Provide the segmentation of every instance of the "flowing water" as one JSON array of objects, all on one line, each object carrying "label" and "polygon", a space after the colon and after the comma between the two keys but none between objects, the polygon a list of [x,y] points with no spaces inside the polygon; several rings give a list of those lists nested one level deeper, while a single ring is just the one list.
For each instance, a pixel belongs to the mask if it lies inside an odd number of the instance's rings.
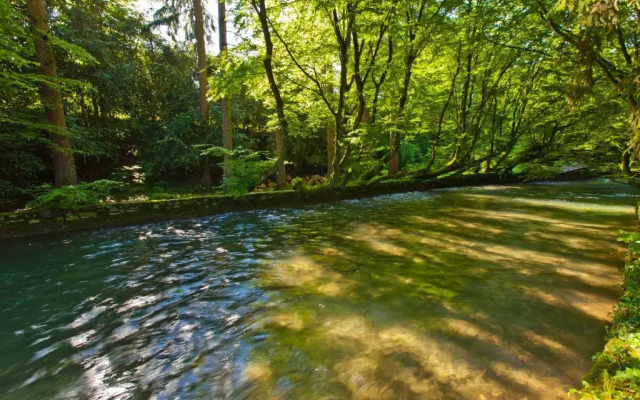
[{"label": "flowing water", "polygon": [[234,213],[211,217],[0,243],[0,399],[237,399],[548,399],[563,398],[590,367],[590,355],[601,348],[610,312],[618,296],[625,251],[616,240],[617,230],[631,227],[638,191],[606,181],[465,188],[403,194],[290,209]]}]

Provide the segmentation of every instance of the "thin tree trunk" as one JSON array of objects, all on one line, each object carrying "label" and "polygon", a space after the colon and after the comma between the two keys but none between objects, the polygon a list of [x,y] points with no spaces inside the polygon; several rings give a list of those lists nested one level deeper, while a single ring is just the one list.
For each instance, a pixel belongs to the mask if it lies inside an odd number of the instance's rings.
[{"label": "thin tree trunk", "polygon": [[327,124],[327,177],[330,177],[334,172],[334,163],[336,155],[336,128],[335,123],[332,121]]},{"label": "thin tree trunk", "polygon": [[[402,90],[399,105],[398,113],[396,117],[396,122],[398,119],[402,122],[406,121],[404,113],[408,97],[408,93],[412,75],[412,71],[413,65],[419,55],[421,50],[415,47],[416,33],[411,26],[412,24],[410,13],[407,13],[407,18],[409,47],[405,62],[405,67]],[[397,123],[394,123],[395,130],[390,133],[390,149],[391,157],[389,163],[388,175],[392,176],[398,174],[398,153],[400,142],[400,133],[397,127]],[[421,23],[426,4],[426,0],[422,0],[419,7],[418,14],[415,20],[416,23]]]},{"label": "thin tree trunk", "polygon": [[280,179],[285,176],[286,171],[284,165],[288,151],[288,124],[284,112],[284,103],[278,86],[276,81],[272,63],[273,55],[273,45],[266,8],[265,0],[253,0],[252,4],[260,20],[265,44],[265,57],[263,60],[263,64],[275,102],[276,112],[280,127],[276,137],[276,143],[278,154],[278,158],[272,170],[267,173],[262,179],[262,183],[274,173],[277,173],[278,186],[280,186]]},{"label": "thin tree trunk", "polygon": [[[221,99],[222,117],[222,134],[223,146],[229,152],[233,149],[232,140],[232,121],[230,100],[227,95]],[[226,7],[225,0],[218,0],[218,21],[220,53],[223,57],[226,57],[228,49],[227,39],[226,14]],[[229,159],[230,155],[228,152],[224,157],[225,162]]]},{"label": "thin tree trunk", "polygon": [[375,124],[377,119],[378,109],[378,103],[381,86],[383,85],[386,79],[387,72],[391,63],[393,59],[394,46],[393,45],[393,38],[390,33],[388,36],[388,49],[387,60],[384,68],[381,74],[379,81],[376,81],[374,74],[371,75],[373,83],[375,87],[375,91],[372,106],[371,124]]},{"label": "thin tree trunk", "polygon": [[332,11],[334,32],[339,46],[340,82],[338,93],[338,105],[334,114],[335,118],[335,137],[334,144],[335,154],[333,158],[333,171],[329,184],[332,188],[340,183],[340,176],[347,160],[350,154],[351,148],[348,144],[343,151],[340,141],[345,137],[345,120],[346,96],[350,86],[348,82],[349,48],[351,44],[352,36],[352,31],[355,20],[355,15],[353,11],[354,4],[348,1],[346,7],[347,24],[343,31],[340,26],[340,17],[336,8]]},{"label": "thin tree trunk", "polygon": [[630,166],[632,153],[632,149],[633,148],[629,147],[623,152],[622,156],[621,169],[624,175],[627,176],[631,176],[632,172]]},{"label": "thin tree trunk", "polygon": [[[400,141],[399,132],[397,128],[397,123],[394,123],[392,130],[390,133],[390,147],[391,157],[389,163],[389,167],[388,174],[391,176],[397,175],[399,170],[399,149]],[[404,115],[408,94],[409,87],[411,80],[413,63],[415,59],[413,53],[412,49],[407,60],[400,101],[398,115],[401,121],[405,120]]]},{"label": "thin tree trunk", "polygon": [[[77,184],[77,175],[71,145],[67,131],[61,93],[56,83],[48,82],[40,85],[40,92],[48,123],[56,128],[47,134],[53,145],[53,153],[52,157],[55,187]],[[39,64],[39,73],[48,78],[55,79],[57,75],[56,64],[51,41],[49,37],[49,25],[44,0],[28,0],[27,3],[30,25],[32,29],[36,60]]]},{"label": "thin tree trunk", "polygon": [[[203,121],[208,131],[209,127],[209,105],[207,96],[208,90],[206,47],[204,27],[204,20],[202,4],[202,0],[193,0],[193,4],[195,17],[195,31],[198,60],[198,73],[200,101],[200,110]],[[204,159],[203,163],[201,183],[206,187],[210,187],[212,182],[211,177],[211,168],[209,160]]]},{"label": "thin tree trunk", "polygon": [[389,163],[388,175],[393,176],[398,174],[399,168],[399,158],[398,154],[399,142],[399,138],[397,130],[392,128],[390,135],[391,157]]},{"label": "thin tree trunk", "polygon": [[363,110],[361,121],[363,123],[368,125],[372,123],[371,115],[369,111],[368,107],[365,106]]},{"label": "thin tree trunk", "polygon": [[[334,165],[336,154],[336,123],[332,118],[327,124],[326,133],[327,147],[326,145],[327,159],[327,170],[326,177],[329,178],[333,175],[334,171]],[[328,94],[333,94],[334,88],[330,78],[328,85],[326,89]],[[323,69],[323,72],[325,75],[329,73],[331,66],[325,65]]]},{"label": "thin tree trunk", "polygon": [[[283,189],[286,185],[286,171],[285,164],[281,163],[276,173],[276,189]],[[284,143],[282,129],[278,129],[275,136],[276,142],[276,147],[279,158],[283,152],[283,141]]]}]

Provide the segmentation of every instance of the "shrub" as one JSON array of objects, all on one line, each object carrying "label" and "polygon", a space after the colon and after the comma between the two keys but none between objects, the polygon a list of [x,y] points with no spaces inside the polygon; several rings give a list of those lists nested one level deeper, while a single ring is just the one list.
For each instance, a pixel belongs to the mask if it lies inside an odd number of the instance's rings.
[{"label": "shrub", "polygon": [[221,164],[225,171],[225,175],[222,187],[225,191],[231,194],[237,195],[246,193],[252,190],[259,182],[262,177],[273,165],[274,161],[261,159],[260,153],[239,147],[234,149],[230,158]]},{"label": "shrub", "polygon": [[28,193],[23,189],[15,185],[8,181],[0,180],[0,211],[6,210],[10,210],[18,208],[24,205],[28,198]]},{"label": "shrub", "polygon": [[416,164],[423,162],[424,157],[421,148],[416,144],[412,142],[403,142],[400,146],[398,150],[399,162],[399,167],[403,168],[409,165]]},{"label": "shrub", "polygon": [[[110,197],[122,193],[124,186],[122,183],[108,180],[98,180],[90,183],[84,183],[73,186],[66,186],[49,190],[42,194],[36,196],[34,200],[28,204],[29,207],[47,210],[58,210],[77,209],[86,206],[96,205],[101,203]],[[51,185],[45,185],[43,189],[48,189]]]},{"label": "shrub", "polygon": [[307,188],[305,184],[303,179],[300,177],[296,177],[292,180],[291,185],[292,189],[296,191],[303,191],[307,190]]}]

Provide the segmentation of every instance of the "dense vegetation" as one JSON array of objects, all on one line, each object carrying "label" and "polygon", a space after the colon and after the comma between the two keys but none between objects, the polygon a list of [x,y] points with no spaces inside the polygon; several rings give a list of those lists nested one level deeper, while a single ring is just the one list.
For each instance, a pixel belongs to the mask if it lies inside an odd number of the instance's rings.
[{"label": "dense vegetation", "polygon": [[[59,186],[105,179],[125,184],[120,197],[145,196],[157,193],[224,191],[234,193],[290,186],[291,177],[329,187],[394,179],[430,178],[452,173],[518,170],[539,178],[553,174],[564,166],[578,163],[631,173],[637,157],[636,132],[639,4],[633,1],[550,1],[430,0],[408,1],[368,0],[317,0],[300,2],[244,0],[218,4],[219,21],[214,21],[200,1],[173,0],[150,2],[158,11],[147,19],[126,0],[10,0],[0,4],[0,208],[15,209]],[[218,52],[214,55],[209,45],[215,33]],[[235,33],[232,46],[227,45],[227,29]]]},{"label": "dense vegetation", "polygon": [[[157,10],[150,19],[138,12],[130,0],[10,0],[0,2],[0,211],[24,207],[69,208],[123,198],[166,198],[215,192],[238,194],[250,191],[314,185],[330,188],[395,179],[424,179],[465,172],[523,172],[536,179],[551,176],[567,166],[582,164],[613,173],[634,174],[640,150],[640,107],[638,103],[640,56],[640,2],[633,0],[396,0],[239,0],[217,3],[218,21],[214,20],[201,0],[170,0],[150,2]],[[637,343],[637,314],[637,260],[628,265],[630,283],[615,331]],[[598,359],[599,372],[593,379],[605,383],[626,378],[607,367],[615,362],[607,349]],[[622,373],[638,378],[636,365]],[[208,46],[216,34],[217,52]],[[235,34],[229,45],[227,29]]]}]

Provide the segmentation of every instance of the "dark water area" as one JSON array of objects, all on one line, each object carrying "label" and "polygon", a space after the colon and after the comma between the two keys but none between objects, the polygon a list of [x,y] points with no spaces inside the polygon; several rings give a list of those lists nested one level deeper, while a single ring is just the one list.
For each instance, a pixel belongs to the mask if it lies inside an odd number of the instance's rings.
[{"label": "dark water area", "polygon": [[624,249],[616,240],[618,229],[630,229],[640,192],[627,186],[609,182],[570,183],[475,187],[393,195],[292,209],[257,211],[0,243],[0,399],[476,399],[563,399],[569,388],[579,386],[582,376],[591,366],[590,356],[601,348],[610,312],[619,295]]}]

